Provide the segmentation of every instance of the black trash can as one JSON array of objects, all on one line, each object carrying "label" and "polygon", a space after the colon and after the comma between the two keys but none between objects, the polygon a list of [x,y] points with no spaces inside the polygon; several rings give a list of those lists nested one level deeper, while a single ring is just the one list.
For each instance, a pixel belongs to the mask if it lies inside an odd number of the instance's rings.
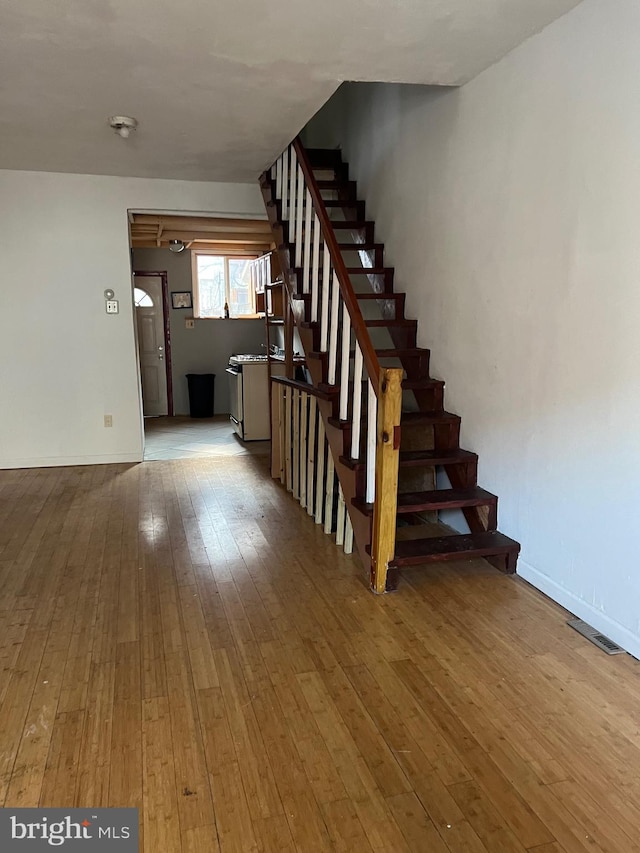
[{"label": "black trash can", "polygon": [[214,411],[214,388],[215,374],[187,374],[190,414],[191,418],[204,418],[213,417]]}]

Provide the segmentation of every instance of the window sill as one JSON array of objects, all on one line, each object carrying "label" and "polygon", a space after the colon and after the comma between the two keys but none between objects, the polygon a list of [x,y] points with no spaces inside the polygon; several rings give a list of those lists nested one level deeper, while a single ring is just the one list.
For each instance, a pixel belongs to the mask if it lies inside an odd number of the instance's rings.
[{"label": "window sill", "polygon": [[264,315],[256,314],[254,315],[245,315],[238,317],[206,317],[194,316],[193,320],[204,321],[216,321],[223,320],[227,321],[248,320],[264,320]]}]

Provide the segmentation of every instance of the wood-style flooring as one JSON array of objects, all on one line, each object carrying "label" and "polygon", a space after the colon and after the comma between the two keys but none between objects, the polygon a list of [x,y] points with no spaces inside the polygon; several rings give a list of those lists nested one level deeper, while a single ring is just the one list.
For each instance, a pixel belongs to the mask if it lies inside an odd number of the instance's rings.
[{"label": "wood-style flooring", "polygon": [[266,471],[267,458],[246,456],[122,465],[0,472],[0,804],[15,806],[138,806],[145,853],[300,851],[467,853],[632,853],[640,850],[640,664],[628,656],[607,657],[565,626],[566,614],[518,578],[504,577],[482,561],[434,566],[406,574],[397,593],[377,598],[368,591],[358,558],[345,556]]}]

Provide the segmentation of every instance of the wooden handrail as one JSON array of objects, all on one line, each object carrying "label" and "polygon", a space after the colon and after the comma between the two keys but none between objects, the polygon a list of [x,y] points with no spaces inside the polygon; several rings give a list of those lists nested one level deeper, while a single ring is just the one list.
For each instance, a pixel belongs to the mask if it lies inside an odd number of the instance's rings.
[{"label": "wooden handrail", "polygon": [[342,297],[347,308],[355,335],[362,352],[364,364],[374,388],[378,392],[380,381],[380,365],[368,332],[357,300],[329,217],[305,149],[298,136],[293,143],[298,162],[302,170],[307,188],[311,196],[314,209],[321,226],[323,239],[328,249],[333,267],[337,276]]},{"label": "wooden handrail", "polygon": [[272,376],[271,379],[272,383],[277,383],[308,394],[324,401],[332,401],[333,399],[332,395],[321,390],[312,384],[292,379],[282,376]]}]

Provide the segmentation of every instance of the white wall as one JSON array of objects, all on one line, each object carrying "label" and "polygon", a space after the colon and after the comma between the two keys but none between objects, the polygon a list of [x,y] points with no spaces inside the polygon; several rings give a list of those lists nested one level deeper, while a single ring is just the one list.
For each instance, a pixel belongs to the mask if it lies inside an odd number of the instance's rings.
[{"label": "white wall", "polygon": [[397,289],[408,291],[407,316],[419,318],[419,344],[432,348],[433,375],[447,380],[447,408],[463,416],[462,445],[480,453],[480,484],[500,495],[500,528],[523,544],[519,573],[640,657],[640,574],[636,535],[640,505],[640,114],[637,97],[640,74],[640,7],[635,0],[588,0],[458,91],[384,85],[344,87],[328,121],[320,114],[307,132],[311,141],[343,145],[351,170],[396,270]]},{"label": "white wall", "polygon": [[[195,319],[193,329],[186,329],[185,318],[194,316],[192,310],[169,308],[170,324],[174,411],[175,415],[184,415],[189,413],[188,393],[186,373],[212,373],[216,374],[214,402],[216,414],[229,413],[229,385],[226,371],[230,354],[236,353],[265,353],[261,346],[265,344],[266,338],[264,319]],[[164,248],[156,249],[136,249],[133,253],[133,267],[135,271],[166,271],[168,275],[168,291],[192,291],[192,254],[189,250],[176,254]]]},{"label": "white wall", "polygon": [[[170,210],[264,216],[264,209],[257,185],[222,184],[11,171],[0,171],[0,382],[2,401],[0,412],[0,468],[141,460],[142,444],[130,278],[127,209]],[[120,315],[106,316],[102,291],[112,287],[120,301]],[[104,429],[104,414],[113,414],[113,429]]]}]

